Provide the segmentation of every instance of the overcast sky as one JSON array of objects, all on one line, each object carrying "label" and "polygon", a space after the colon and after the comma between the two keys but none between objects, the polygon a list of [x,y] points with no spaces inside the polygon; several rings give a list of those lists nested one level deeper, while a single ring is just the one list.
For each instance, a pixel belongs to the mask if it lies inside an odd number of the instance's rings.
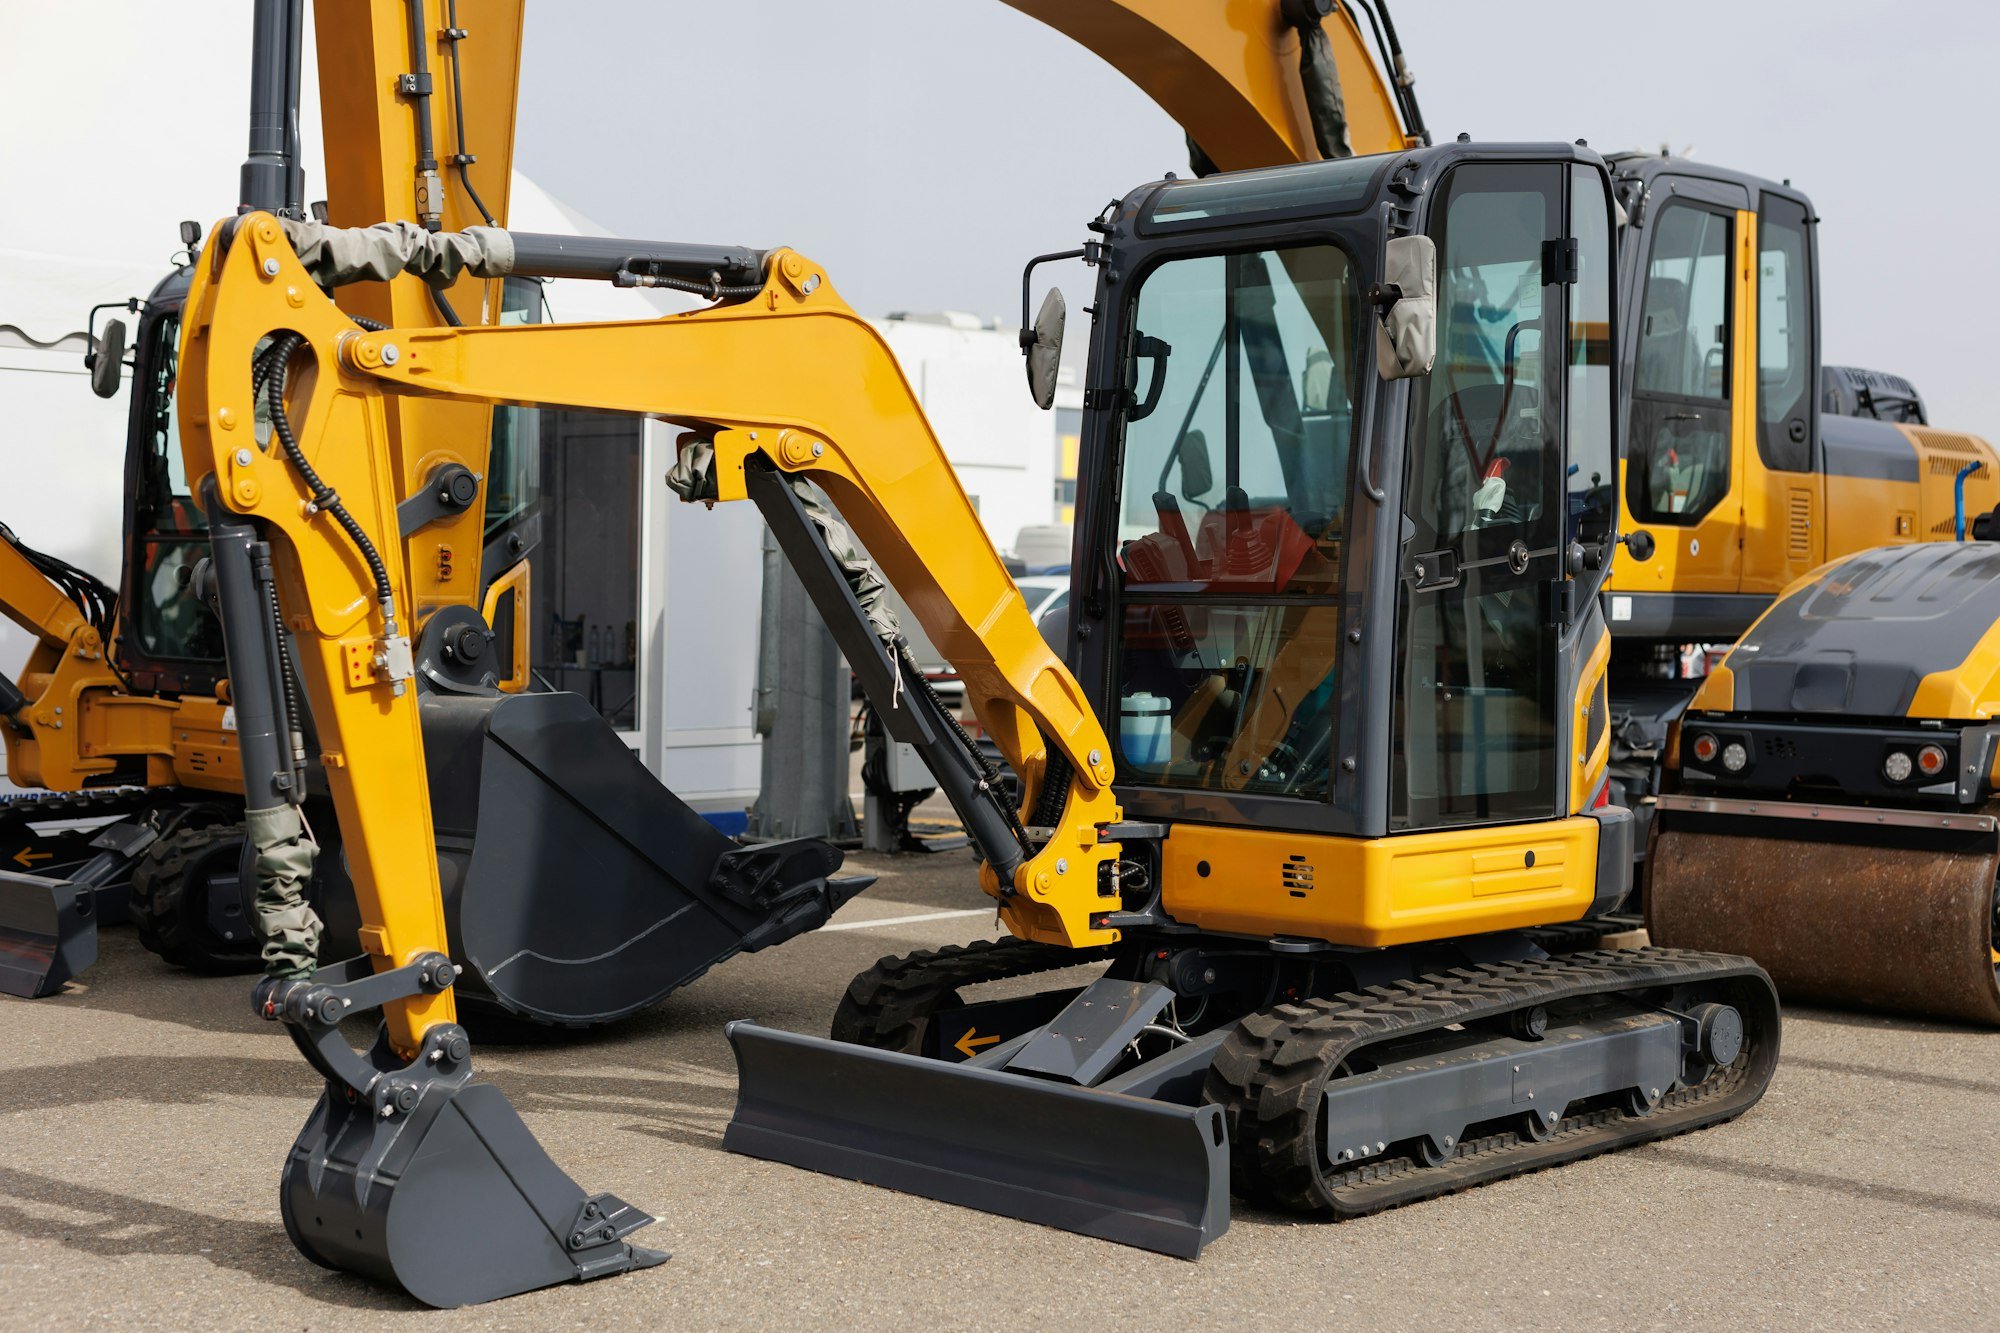
[{"label": "overcast sky", "polygon": [[[1084,221],[1115,195],[1186,164],[1181,133],[1141,92],[1064,36],[991,0],[734,0],[728,4],[606,0],[592,4],[530,4],[516,163],[557,196],[616,232],[651,238],[794,246],[823,262],[843,294],[864,313],[952,308],[1016,319],[1020,265],[1031,254],[1078,244]],[[1992,136],[2000,117],[2000,6],[1964,0],[1605,4],[1600,0],[1397,0],[1394,11],[1427,121],[1438,137],[1587,139],[1599,149],[1690,147],[1700,159],[1798,183],[1820,212],[1826,359],[1906,374],[1928,397],[1933,421],[2000,439],[2000,385],[1991,348],[2000,294]],[[1081,279],[1070,290],[1073,312],[1089,290]]]}]

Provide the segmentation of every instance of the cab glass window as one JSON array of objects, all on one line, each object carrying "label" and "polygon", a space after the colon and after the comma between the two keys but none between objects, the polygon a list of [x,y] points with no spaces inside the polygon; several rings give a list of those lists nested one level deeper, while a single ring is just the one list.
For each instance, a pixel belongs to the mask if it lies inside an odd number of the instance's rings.
[{"label": "cab glass window", "polygon": [[1805,208],[1796,201],[1765,194],[1758,221],[1759,247],[1757,317],[1758,370],[1757,383],[1757,423],[1760,456],[1768,467],[1790,471],[1807,471],[1812,467],[1810,434],[1814,318]]},{"label": "cab glass window", "polygon": [[1340,646],[1341,548],[1349,487],[1361,324],[1347,255],[1328,244],[1169,260],[1142,279],[1128,333],[1120,420],[1124,445],[1118,513],[1120,617],[1118,716],[1110,721],[1119,749],[1121,775],[1134,783],[1322,799],[1329,793]]},{"label": "cab glass window", "polygon": [[[539,489],[540,473],[541,409],[521,406],[496,406],[493,410],[490,453],[486,481],[485,537],[489,538],[534,511]],[[539,280],[512,278],[503,281],[500,321],[501,326],[541,323],[542,292]]]},{"label": "cab glass window", "polygon": [[1352,449],[1357,323],[1352,276],[1343,251],[1323,246],[1171,260],[1144,278],[1129,343],[1124,390],[1124,452],[1119,537],[1125,586],[1279,594],[1329,593],[1337,578]]},{"label": "cab glass window", "polygon": [[194,595],[192,578],[196,564],[208,554],[205,515],[190,493],[178,433],[175,403],[180,316],[168,314],[154,323],[148,373],[134,384],[146,397],[140,409],[149,428],[134,504],[132,565],[137,584],[130,599],[131,623],[127,631],[146,658],[164,661],[221,661],[223,650],[218,620]]},{"label": "cab glass window", "polygon": [[1578,278],[1569,290],[1569,344],[1566,416],[1568,441],[1567,484],[1568,538],[1587,544],[1607,541],[1615,521],[1616,469],[1613,446],[1614,375],[1611,336],[1611,311],[1615,256],[1610,240],[1609,203],[1603,176],[1588,167],[1571,168],[1570,231],[1578,250]]},{"label": "cab glass window", "polygon": [[[1433,207],[1430,228],[1439,256],[1439,356],[1430,374],[1412,382],[1411,436],[1405,482],[1392,778],[1392,824],[1405,828],[1549,816],[1560,792],[1555,749],[1556,665],[1543,598],[1545,585],[1562,577],[1567,496],[1590,496],[1565,487],[1560,395],[1567,378],[1589,377],[1591,352],[1569,348],[1573,327],[1609,317],[1584,300],[1564,316],[1564,287],[1549,283],[1544,261],[1565,234],[1563,167],[1468,163],[1453,170]],[[1578,238],[1583,271],[1604,282],[1610,256],[1601,221],[1596,234]],[[1603,187],[1592,185],[1601,219]]]},{"label": "cab glass window", "polygon": [[1654,223],[1639,320],[1639,337],[1628,448],[1628,499],[1634,516],[1642,522],[1692,525],[1721,502],[1730,487],[1730,216],[1691,204],[1668,203]]}]

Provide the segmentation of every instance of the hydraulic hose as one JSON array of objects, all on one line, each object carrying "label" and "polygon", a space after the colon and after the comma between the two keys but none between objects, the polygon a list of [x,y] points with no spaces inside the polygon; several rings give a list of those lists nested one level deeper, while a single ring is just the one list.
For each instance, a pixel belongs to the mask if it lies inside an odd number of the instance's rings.
[{"label": "hydraulic hose", "polygon": [[442,219],[442,192],[430,115],[432,81],[428,66],[423,15],[423,0],[405,0],[409,23],[412,72],[404,81],[402,90],[413,102],[417,149],[416,169],[419,217],[426,230],[439,231]]},{"label": "hydraulic hose", "polygon": [[[326,484],[306,458],[297,441],[283,403],[287,360],[305,340],[296,333],[280,334],[258,362],[269,366],[263,378],[273,430],[290,462],[311,492],[310,503],[314,511],[330,513],[351,539],[368,566],[375,586],[375,594],[393,635],[396,616],[393,587],[379,551],[331,487]],[[253,366],[253,382],[259,378]]]},{"label": "hydraulic hose", "polygon": [[463,84],[459,45],[470,33],[459,26],[456,16],[456,0],[448,0],[446,37],[450,44],[449,51],[451,63],[457,150],[450,161],[457,169],[463,189],[488,227],[500,225],[494,215],[486,206],[470,180],[468,167],[478,159],[467,149],[462,88]]},{"label": "hydraulic hose", "polygon": [[1976,460],[1965,465],[1956,473],[1954,481],[1955,530],[1956,540],[1962,542],[1967,539],[1967,515],[1965,497],[1965,484],[1968,477],[1979,470],[1985,465],[1981,462]]}]

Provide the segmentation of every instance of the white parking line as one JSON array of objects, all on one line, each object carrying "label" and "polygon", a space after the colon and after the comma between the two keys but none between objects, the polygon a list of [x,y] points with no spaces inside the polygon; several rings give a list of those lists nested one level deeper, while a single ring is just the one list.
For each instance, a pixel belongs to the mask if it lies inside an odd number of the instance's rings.
[{"label": "white parking line", "polygon": [[991,915],[990,909],[959,909],[893,917],[839,922],[820,927],[820,931],[836,931],[898,926],[945,919]]}]

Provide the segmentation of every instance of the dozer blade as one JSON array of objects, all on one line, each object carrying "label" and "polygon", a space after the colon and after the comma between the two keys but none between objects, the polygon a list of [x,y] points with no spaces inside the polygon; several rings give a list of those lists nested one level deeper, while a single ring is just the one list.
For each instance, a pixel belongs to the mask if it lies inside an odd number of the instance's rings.
[{"label": "dozer blade", "polygon": [[1746,953],[1767,969],[1785,1000],[1900,1012],[2000,1026],[2000,977],[1995,976],[1995,887],[2000,865],[2000,838],[1987,815],[1948,815],[1701,798],[1663,797],[1645,899],[1648,930],[1658,946]]},{"label": "dozer blade", "polygon": [[66,983],[94,963],[97,956],[97,922],[92,889],[74,883],[11,872],[0,872],[0,992],[23,998],[39,998],[59,992]]},{"label": "dozer blade", "polygon": [[738,1103],[723,1142],[732,1151],[1191,1259],[1228,1228],[1229,1164],[1220,1107],[1189,1107],[768,1029],[740,1020],[726,1028],[738,1062]]},{"label": "dozer blade", "polygon": [[651,775],[596,712],[575,694],[551,693],[492,697],[429,695],[422,704],[425,750],[449,932],[464,972],[460,1000],[548,1025],[588,1028],[644,1009],[738,952],[755,951],[817,927],[870,879],[833,877],[843,858],[837,849],[811,838],[753,848],[735,845]]}]

